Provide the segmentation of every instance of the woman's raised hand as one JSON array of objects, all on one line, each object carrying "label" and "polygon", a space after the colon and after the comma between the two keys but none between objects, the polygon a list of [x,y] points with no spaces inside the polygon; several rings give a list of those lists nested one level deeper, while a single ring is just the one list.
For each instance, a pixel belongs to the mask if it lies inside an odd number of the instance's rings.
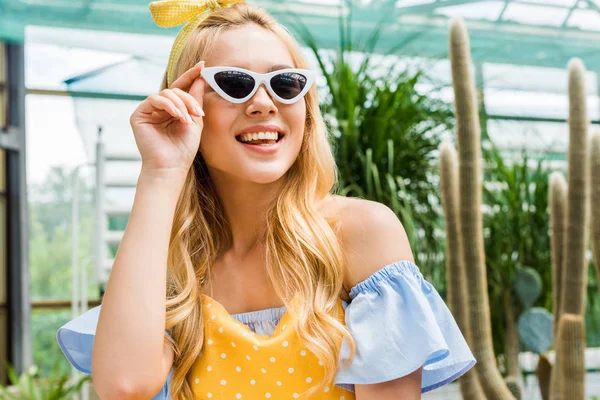
[{"label": "woman's raised hand", "polygon": [[149,172],[186,175],[198,151],[203,125],[203,99],[206,82],[200,76],[200,71],[204,66],[204,62],[200,62],[180,76],[169,88],[162,91],[158,94],[153,94],[143,100],[130,117],[130,121],[137,146],[142,156],[142,170]]}]

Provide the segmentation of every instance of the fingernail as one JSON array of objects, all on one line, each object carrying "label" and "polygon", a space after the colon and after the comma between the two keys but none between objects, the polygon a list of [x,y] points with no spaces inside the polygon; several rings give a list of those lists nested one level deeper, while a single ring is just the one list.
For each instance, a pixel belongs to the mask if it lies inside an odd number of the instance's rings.
[{"label": "fingernail", "polygon": [[203,117],[205,116],[205,114],[201,107],[199,106],[195,106],[194,108],[197,114]]},{"label": "fingernail", "polygon": [[186,113],[185,117],[188,123],[192,123],[193,122],[191,117],[190,115]]}]

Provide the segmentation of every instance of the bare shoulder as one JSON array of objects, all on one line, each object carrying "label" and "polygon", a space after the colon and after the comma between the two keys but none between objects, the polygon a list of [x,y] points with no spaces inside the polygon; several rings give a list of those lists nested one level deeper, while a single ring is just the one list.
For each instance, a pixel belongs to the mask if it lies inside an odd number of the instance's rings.
[{"label": "bare shoulder", "polygon": [[402,260],[415,261],[413,256],[404,227],[393,211],[387,206],[381,203],[363,199],[338,196],[330,196],[326,209],[328,213],[335,213],[340,221],[339,233],[346,257],[347,271],[344,281],[346,287],[350,288],[364,280],[388,264]]}]

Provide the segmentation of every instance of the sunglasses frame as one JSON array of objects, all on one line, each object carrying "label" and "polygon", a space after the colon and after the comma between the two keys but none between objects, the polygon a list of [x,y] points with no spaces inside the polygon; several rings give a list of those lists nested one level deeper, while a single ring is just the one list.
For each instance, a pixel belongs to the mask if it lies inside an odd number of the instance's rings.
[{"label": "sunglasses frame", "polygon": [[[206,67],[201,70],[201,75],[212,88],[224,99],[236,104],[244,103],[254,96],[261,84],[264,84],[269,94],[279,102],[285,104],[292,104],[300,100],[309,91],[316,79],[316,74],[313,70],[290,68],[277,70],[269,73],[263,74],[237,67],[215,66],[217,67]],[[252,77],[255,81],[255,85],[251,92],[243,98],[239,99],[232,97],[220,88],[215,79],[215,74],[226,71],[233,71],[245,73]],[[272,78],[280,74],[289,72],[301,74],[306,78],[306,84],[302,91],[295,97],[291,99],[285,99],[277,95],[270,84]]]}]

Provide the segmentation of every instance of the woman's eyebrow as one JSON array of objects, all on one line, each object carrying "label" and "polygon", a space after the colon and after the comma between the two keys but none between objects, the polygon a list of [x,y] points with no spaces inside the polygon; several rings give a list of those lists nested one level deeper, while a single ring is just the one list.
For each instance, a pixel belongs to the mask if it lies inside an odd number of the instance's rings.
[{"label": "woman's eyebrow", "polygon": [[294,68],[288,65],[278,64],[278,65],[271,66],[267,72],[271,72],[282,69],[285,69]]}]

